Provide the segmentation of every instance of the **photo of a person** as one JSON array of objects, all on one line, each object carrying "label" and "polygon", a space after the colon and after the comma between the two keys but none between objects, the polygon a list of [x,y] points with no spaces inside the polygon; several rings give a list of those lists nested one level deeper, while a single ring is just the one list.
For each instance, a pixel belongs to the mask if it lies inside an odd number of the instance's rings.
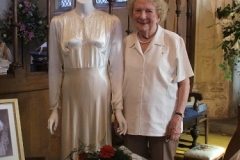
[{"label": "photo of a person", "polygon": [[9,122],[7,110],[0,110],[0,157],[6,157],[12,155],[13,155],[11,141],[9,126]]},{"label": "photo of a person", "polygon": [[9,142],[8,136],[7,134],[7,130],[5,126],[4,125],[0,119],[0,156],[5,156],[7,151],[7,146]]}]

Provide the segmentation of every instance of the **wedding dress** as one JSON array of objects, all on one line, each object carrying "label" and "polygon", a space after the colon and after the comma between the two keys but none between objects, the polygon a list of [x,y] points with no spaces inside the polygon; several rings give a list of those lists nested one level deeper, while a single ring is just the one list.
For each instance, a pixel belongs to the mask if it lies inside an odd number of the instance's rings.
[{"label": "wedding dress", "polygon": [[[62,117],[61,148],[61,159],[66,158],[73,148],[77,148],[80,140],[86,146],[92,146],[96,150],[105,144],[111,144],[111,106],[115,109],[122,109],[122,89],[121,89],[123,74],[122,35],[121,22],[116,16],[94,9],[91,13],[83,17],[79,16],[75,10],[70,11],[61,15],[53,17],[50,27],[50,35],[49,72],[49,81],[50,101],[51,109],[61,107]],[[87,151],[93,148],[86,148]]]}]

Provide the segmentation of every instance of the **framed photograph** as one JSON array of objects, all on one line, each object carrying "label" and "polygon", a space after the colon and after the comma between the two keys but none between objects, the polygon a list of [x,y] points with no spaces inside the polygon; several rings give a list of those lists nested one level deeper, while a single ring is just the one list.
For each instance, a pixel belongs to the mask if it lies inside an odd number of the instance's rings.
[{"label": "framed photograph", "polygon": [[21,126],[17,99],[0,99],[0,160],[25,160],[24,153],[24,151],[22,139]]}]

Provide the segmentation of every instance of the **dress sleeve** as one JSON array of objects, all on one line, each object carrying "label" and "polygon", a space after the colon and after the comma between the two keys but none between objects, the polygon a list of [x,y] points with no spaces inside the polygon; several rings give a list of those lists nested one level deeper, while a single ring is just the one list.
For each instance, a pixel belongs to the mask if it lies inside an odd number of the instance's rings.
[{"label": "dress sleeve", "polygon": [[49,36],[49,93],[50,109],[60,108],[60,100],[61,84],[62,80],[63,68],[62,70],[63,63],[60,50],[60,43],[59,34],[61,33],[60,31],[60,27],[59,20],[55,16],[51,21],[50,25]]},{"label": "dress sleeve", "polygon": [[122,32],[122,25],[119,19],[115,16],[112,17],[114,18],[113,29],[111,35],[111,45],[109,61],[109,72],[111,87],[111,94],[112,94],[111,98],[111,103],[113,111],[116,110],[120,109],[121,110],[123,109],[122,98],[122,92],[123,72],[123,59]]}]

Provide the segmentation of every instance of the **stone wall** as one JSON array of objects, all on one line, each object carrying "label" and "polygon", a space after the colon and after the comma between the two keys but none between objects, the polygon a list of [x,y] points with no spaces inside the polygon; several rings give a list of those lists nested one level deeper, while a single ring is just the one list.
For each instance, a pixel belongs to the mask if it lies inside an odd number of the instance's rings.
[{"label": "stone wall", "polygon": [[195,66],[195,70],[194,85],[193,90],[203,93],[204,97],[203,102],[207,103],[209,111],[209,118],[227,118],[235,116],[236,114],[235,110],[236,106],[232,95],[237,93],[232,93],[232,85],[233,83],[226,80],[225,81],[223,73],[218,65],[223,61],[222,52],[221,47],[214,53],[212,53],[212,48],[221,42],[222,38],[221,27],[219,26],[209,28],[207,27],[217,22],[217,20],[215,17],[215,12],[218,7],[222,7],[228,4],[232,4],[232,0],[198,0],[197,7],[196,37]]}]

